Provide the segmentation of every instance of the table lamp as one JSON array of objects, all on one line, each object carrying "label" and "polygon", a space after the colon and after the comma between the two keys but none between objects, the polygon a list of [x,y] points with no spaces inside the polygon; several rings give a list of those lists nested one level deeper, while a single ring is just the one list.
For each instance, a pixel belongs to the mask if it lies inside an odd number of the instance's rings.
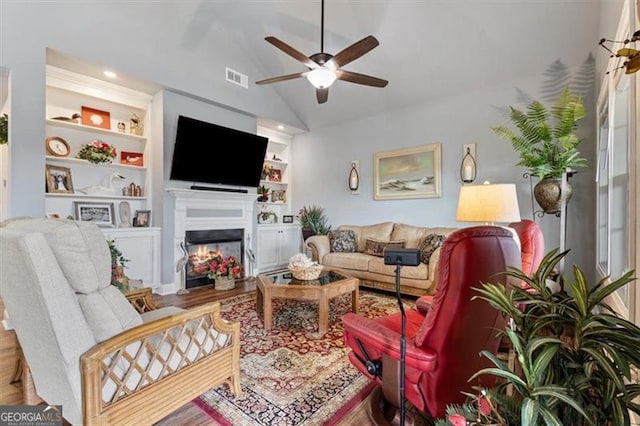
[{"label": "table lamp", "polygon": [[456,220],[463,222],[483,222],[488,225],[493,225],[496,223],[507,223],[520,221],[520,215],[515,184],[491,184],[487,182],[481,185],[472,185],[462,186],[460,189],[457,211]]}]

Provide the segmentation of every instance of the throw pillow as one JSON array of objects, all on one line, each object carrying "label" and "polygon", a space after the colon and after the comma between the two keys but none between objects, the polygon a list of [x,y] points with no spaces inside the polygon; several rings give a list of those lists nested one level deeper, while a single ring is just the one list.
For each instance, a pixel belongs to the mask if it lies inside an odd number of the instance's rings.
[{"label": "throw pillow", "polygon": [[354,231],[348,230],[343,231],[330,231],[328,235],[330,242],[330,252],[356,252],[356,235]]},{"label": "throw pillow", "polygon": [[371,238],[367,238],[365,248],[365,254],[381,257],[383,256],[384,249],[387,247],[390,248],[404,248],[405,244],[405,240],[391,241],[382,241]]},{"label": "throw pillow", "polygon": [[425,237],[419,248],[420,250],[420,258],[421,262],[425,264],[429,264],[430,257],[436,249],[440,247],[446,238],[446,236],[438,234],[430,234]]}]

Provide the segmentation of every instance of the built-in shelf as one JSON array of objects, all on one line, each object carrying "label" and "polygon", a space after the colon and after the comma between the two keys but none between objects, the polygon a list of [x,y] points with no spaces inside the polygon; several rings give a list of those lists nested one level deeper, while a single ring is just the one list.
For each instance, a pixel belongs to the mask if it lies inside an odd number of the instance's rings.
[{"label": "built-in shelf", "polygon": [[84,125],[66,121],[61,120],[47,119],[46,121],[47,125],[50,125],[56,127],[76,129],[82,131],[89,131],[93,133],[101,134],[121,138],[133,140],[141,142],[146,142],[146,137],[128,133],[120,132],[102,128]]},{"label": "built-in shelf", "polygon": [[277,166],[282,168],[286,168],[288,164],[289,163],[287,163],[283,161],[279,161],[267,159],[265,159],[264,162],[267,163],[272,164],[270,165]]},{"label": "built-in shelf", "polygon": [[287,186],[287,183],[285,182],[278,182],[267,180],[261,180],[260,183],[262,185],[267,184],[274,185]]},{"label": "built-in shelf", "polygon": [[103,199],[126,200],[145,200],[148,198],[146,197],[119,196],[117,195],[92,195],[77,193],[70,194],[66,193],[45,193],[45,197],[64,198],[71,198],[94,199]]},{"label": "built-in shelf", "polygon": [[86,160],[70,157],[60,157],[47,155],[45,159],[49,162],[56,162],[71,163],[79,165],[85,165],[93,167],[117,168],[137,170],[146,170],[146,166],[138,166],[116,163],[92,163]]}]

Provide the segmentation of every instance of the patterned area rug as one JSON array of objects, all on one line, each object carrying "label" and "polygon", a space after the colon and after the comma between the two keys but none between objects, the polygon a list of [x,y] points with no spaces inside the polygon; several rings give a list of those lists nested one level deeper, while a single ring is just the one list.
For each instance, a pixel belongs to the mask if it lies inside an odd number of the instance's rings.
[{"label": "patterned area rug", "polygon": [[[273,328],[268,334],[264,331],[261,319],[256,313],[255,292],[222,301],[220,305],[224,319],[241,322],[241,383],[243,395],[236,398],[225,385],[212,389],[194,402],[220,425],[331,425],[365,397],[373,387],[373,383],[352,366],[347,357],[350,350],[343,342],[343,333],[340,317],[350,311],[351,303],[350,295],[335,298],[330,305],[330,326],[326,336],[316,339],[311,336],[317,329],[318,307],[314,302],[275,299],[273,303]],[[386,315],[399,309],[395,297],[360,291],[360,313],[372,318]],[[411,301],[404,306],[410,307]]]}]

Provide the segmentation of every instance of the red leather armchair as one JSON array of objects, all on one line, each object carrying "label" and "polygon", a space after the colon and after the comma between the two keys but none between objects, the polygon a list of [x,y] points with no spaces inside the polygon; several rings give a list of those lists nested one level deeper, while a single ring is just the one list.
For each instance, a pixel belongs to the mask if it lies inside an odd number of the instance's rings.
[{"label": "red leather armchair", "polygon": [[[537,269],[544,256],[544,237],[542,231],[534,221],[528,219],[524,219],[519,222],[510,223],[509,226],[515,230],[519,238],[521,247],[521,252],[522,270],[526,275],[531,276]],[[521,286],[526,286],[523,282]]]},{"label": "red leather armchair", "polygon": [[[493,386],[494,378],[488,375],[481,376],[472,382],[467,382],[473,373],[492,364],[478,353],[485,349],[495,354],[500,340],[496,335],[498,329],[504,329],[508,321],[486,302],[479,299],[471,300],[475,293],[472,288],[479,287],[481,282],[503,283],[513,285],[511,278],[501,274],[509,266],[520,267],[521,263],[518,247],[510,232],[500,227],[481,226],[458,230],[450,235],[442,246],[439,266],[438,287],[431,309],[426,316],[415,309],[406,309],[406,344],[405,397],[420,411],[427,411],[434,417],[444,417],[446,405],[454,403],[463,403],[466,397],[460,392],[466,391],[471,392],[474,385]],[[372,320],[355,314],[347,314],[342,317],[345,342],[353,349],[349,355],[350,361],[365,375],[383,385],[384,367],[395,370],[395,366],[389,367],[388,359],[400,361],[401,314],[397,314]],[[382,374],[370,374],[367,370],[367,357],[375,363],[387,358],[381,368]]]}]

